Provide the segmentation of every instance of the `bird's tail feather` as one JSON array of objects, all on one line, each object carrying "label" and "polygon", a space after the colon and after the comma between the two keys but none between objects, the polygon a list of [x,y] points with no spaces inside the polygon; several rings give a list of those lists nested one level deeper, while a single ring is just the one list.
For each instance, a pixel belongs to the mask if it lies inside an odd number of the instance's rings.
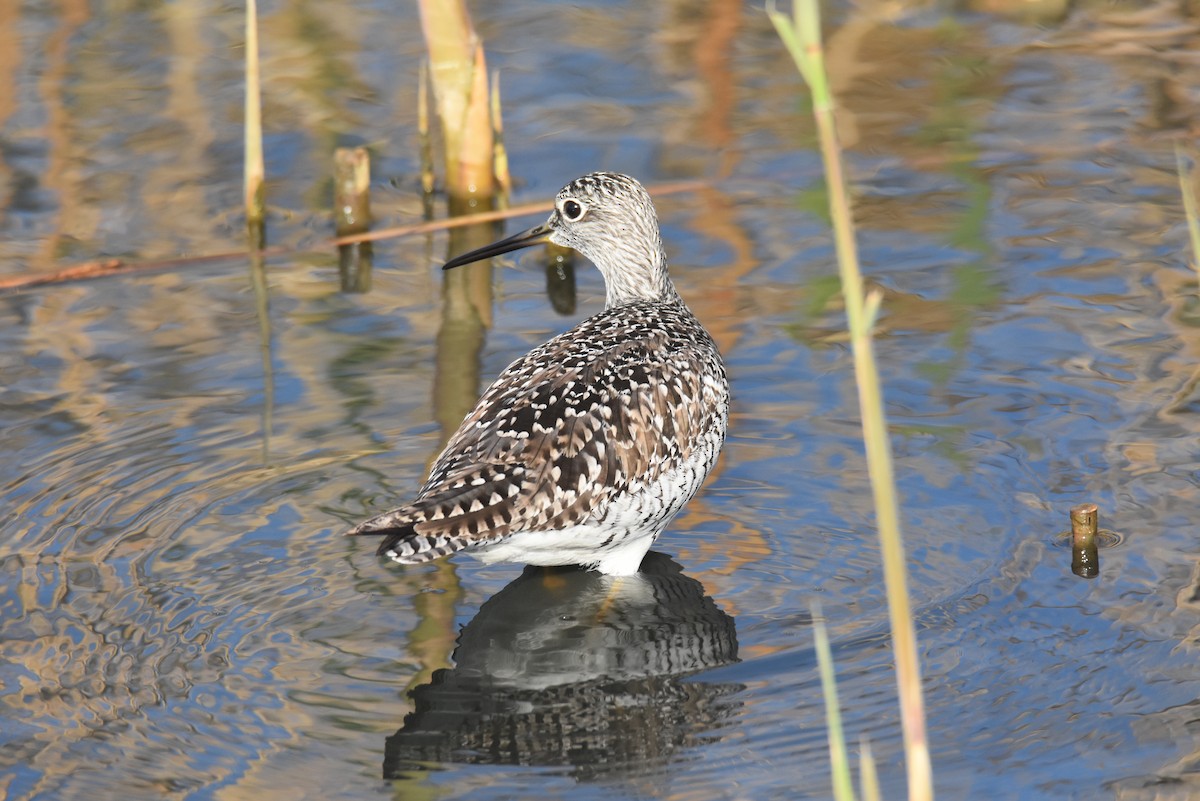
[{"label": "bird's tail feather", "polygon": [[431,531],[417,531],[417,524],[425,523],[422,529],[430,525],[427,521],[414,521],[398,509],[367,520],[347,532],[345,536],[371,535],[384,537],[376,552],[380,556],[386,556],[400,564],[419,564],[443,557],[468,547],[472,543],[462,537]]}]

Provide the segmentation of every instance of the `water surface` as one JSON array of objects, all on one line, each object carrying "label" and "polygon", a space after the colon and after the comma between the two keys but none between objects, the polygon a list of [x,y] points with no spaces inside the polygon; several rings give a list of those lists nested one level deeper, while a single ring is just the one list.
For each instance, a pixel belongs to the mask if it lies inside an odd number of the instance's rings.
[{"label": "water surface", "polygon": [[[801,85],[761,10],[733,3],[482,6],[472,10],[502,84],[516,202],[545,199],[569,179],[596,168],[631,172],[649,185],[687,177],[706,185],[658,201],[675,281],[726,354],[735,393],[730,438],[715,476],[658,543],[652,572],[616,592],[596,575],[454,561],[408,568],[380,563],[369,544],[339,537],[347,524],[410,494],[465,406],[513,358],[603,306],[600,276],[580,263],[574,313],[555,312],[536,253],[493,275],[493,295],[462,313],[437,268],[450,246],[442,234],[377,244],[369,292],[343,292],[327,208],[332,147],[366,143],[374,154],[373,210],[383,225],[419,220],[414,77],[423,46],[413,7],[279,2],[262,7],[271,241],[293,250],[268,262],[264,294],[249,264],[235,261],[0,295],[0,717],[0,787],[7,798],[571,798],[785,799],[829,797],[823,713],[811,642],[810,605],[817,599],[829,617],[849,738],[870,737],[888,797],[902,797],[904,771],[879,558],[811,122]],[[1171,142],[1193,128],[1194,23],[1165,8],[1082,7],[1066,18],[1016,19],[985,9],[885,17],[853,6],[833,10],[828,37],[869,282],[886,293],[878,347],[897,462],[939,799],[1185,798],[1200,792],[1197,388],[1200,342],[1196,276],[1188,268]],[[238,7],[184,0],[136,9],[108,4],[2,10],[0,275],[32,273],[95,258],[157,259],[241,249],[241,23]],[[1094,500],[1122,543],[1102,552],[1099,579],[1076,579],[1058,539],[1072,504]]]}]

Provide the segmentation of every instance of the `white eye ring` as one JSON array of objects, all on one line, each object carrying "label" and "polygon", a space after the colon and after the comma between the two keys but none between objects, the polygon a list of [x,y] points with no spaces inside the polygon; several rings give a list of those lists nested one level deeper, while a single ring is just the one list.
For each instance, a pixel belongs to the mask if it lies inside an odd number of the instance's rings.
[{"label": "white eye ring", "polygon": [[574,222],[582,218],[586,211],[586,207],[577,201],[572,199],[567,199],[561,204],[560,211],[564,218],[568,221]]}]

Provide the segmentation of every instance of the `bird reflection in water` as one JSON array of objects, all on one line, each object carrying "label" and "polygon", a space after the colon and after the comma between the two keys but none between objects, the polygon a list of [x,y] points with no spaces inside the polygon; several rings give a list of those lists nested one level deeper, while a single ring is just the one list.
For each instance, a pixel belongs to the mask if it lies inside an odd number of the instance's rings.
[{"label": "bird reflection in water", "polygon": [[707,683],[687,676],[738,661],[735,622],[669,556],[648,553],[638,575],[614,577],[576,568],[527,568],[521,576],[487,601],[461,632],[454,656],[456,667],[437,671],[430,682],[411,691],[414,707],[400,730],[386,740],[384,778],[406,777],[448,763],[568,766],[579,779],[652,772],[681,747],[698,745],[737,710],[729,697],[741,689],[740,685]]}]

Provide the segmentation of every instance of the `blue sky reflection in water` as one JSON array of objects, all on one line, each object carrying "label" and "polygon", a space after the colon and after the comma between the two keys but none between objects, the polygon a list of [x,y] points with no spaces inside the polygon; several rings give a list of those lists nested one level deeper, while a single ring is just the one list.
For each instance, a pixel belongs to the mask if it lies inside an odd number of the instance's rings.
[{"label": "blue sky reflection in water", "polygon": [[[269,263],[266,340],[248,268],[235,263],[0,295],[0,488],[0,787],[7,799],[322,797],[326,798],[827,798],[825,738],[807,609],[816,597],[830,619],[849,736],[870,736],[889,798],[902,796],[899,733],[878,558],[813,136],[800,83],[761,11],[735,3],[478,7],[476,22],[503,83],[506,135],[519,201],[546,199],[567,180],[595,168],[631,172],[646,183],[707,178],[704,188],[658,200],[675,281],[727,354],[736,399],[726,454],[709,486],[658,543],[657,574],[612,594],[596,576],[481,566],[467,559],[400,571],[339,534],[346,523],[412,492],[439,445],[442,425],[511,359],[602,305],[600,276],[580,264],[576,313],[554,313],[536,253],[497,273],[478,358],[446,341],[463,323],[443,306],[444,235],[379,243],[369,293],[340,292],[336,255],[324,251],[332,147],[365,142],[374,150],[374,212],[382,225],[419,220],[414,80],[422,47],[412,7],[273,3],[262,8],[271,241],[298,253]],[[981,11],[886,20],[861,7],[831,13],[829,66],[842,102],[866,272],[885,295],[879,350],[903,500],[939,798],[1174,799],[1200,794],[1196,427],[1199,301],[1186,258],[1171,140],[1194,127],[1189,23],[1163,4],[1137,12],[1081,5],[1066,19],[1019,20]],[[0,103],[0,277],[106,256],[151,259],[240,248],[240,19],[236,8],[179,1],[150,9],[6,10]],[[1094,581],[1076,579],[1056,538],[1073,503],[1097,501],[1104,525],[1122,533]]]}]

